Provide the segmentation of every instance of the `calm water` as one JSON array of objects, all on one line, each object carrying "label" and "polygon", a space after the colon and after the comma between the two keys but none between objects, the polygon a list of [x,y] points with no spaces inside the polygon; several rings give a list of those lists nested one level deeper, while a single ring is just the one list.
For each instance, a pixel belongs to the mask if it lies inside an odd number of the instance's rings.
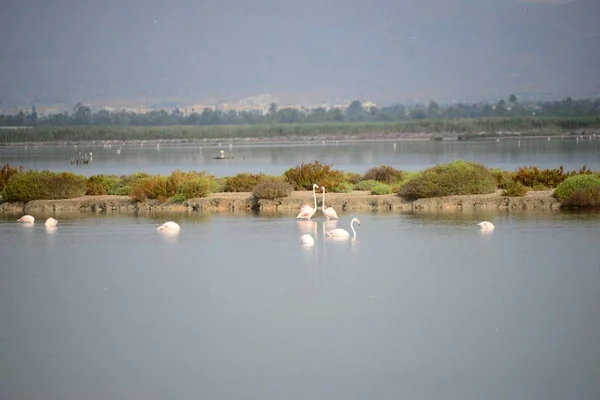
[{"label": "calm water", "polygon": [[[297,222],[293,213],[256,216],[244,213],[147,216],[58,215],[59,225],[55,232],[46,232],[41,214],[34,228],[16,224],[14,215],[0,215],[0,399],[453,399],[600,399],[600,250],[598,246],[600,214],[530,213],[345,213],[337,227],[346,227],[353,215],[361,219],[357,240],[335,242],[322,238],[323,222],[319,216],[315,223]],[[169,218],[177,221],[183,228],[178,236],[164,236],[154,228]],[[297,239],[305,231],[317,236],[314,248],[303,249]],[[488,235],[478,231],[475,222],[485,219],[493,221],[497,229]]]},{"label": "calm water", "polygon": [[[364,173],[370,167],[387,164],[403,170],[416,171],[438,164],[460,159],[472,160],[483,163],[488,166],[514,170],[523,165],[535,165],[542,168],[555,168],[562,164],[568,170],[576,170],[585,164],[593,170],[600,170],[600,140],[586,140],[578,142],[572,139],[554,138],[550,141],[543,139],[522,139],[519,147],[518,140],[454,141],[433,142],[429,141],[327,142],[323,144],[319,141],[290,144],[234,144],[231,149],[228,143],[208,145],[181,145],[175,146],[161,145],[159,149],[151,145],[132,145],[124,146],[114,145],[109,149],[102,146],[31,146],[16,148],[0,148],[0,164],[22,165],[27,168],[61,171],[69,170],[86,175],[103,173],[120,175],[141,172],[166,175],[177,169],[185,171],[194,170],[204,170],[217,176],[234,175],[241,172],[280,174],[289,168],[304,162],[311,162],[316,159],[348,172]],[[70,159],[80,153],[93,155],[91,164],[77,167],[70,164]],[[234,159],[214,160],[222,149],[227,156],[233,154]]]}]

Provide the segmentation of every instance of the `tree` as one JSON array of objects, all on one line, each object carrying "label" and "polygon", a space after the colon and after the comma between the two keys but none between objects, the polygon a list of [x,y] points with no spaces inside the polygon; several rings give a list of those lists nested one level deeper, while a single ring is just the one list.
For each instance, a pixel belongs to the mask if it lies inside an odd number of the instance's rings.
[{"label": "tree", "polygon": [[90,108],[86,106],[81,103],[77,103],[74,108],[72,117],[73,121],[76,125],[87,125],[91,123],[91,116],[92,116]]},{"label": "tree", "polygon": [[509,101],[512,105],[513,104],[517,102],[517,97],[513,94],[512,93],[509,97]]}]

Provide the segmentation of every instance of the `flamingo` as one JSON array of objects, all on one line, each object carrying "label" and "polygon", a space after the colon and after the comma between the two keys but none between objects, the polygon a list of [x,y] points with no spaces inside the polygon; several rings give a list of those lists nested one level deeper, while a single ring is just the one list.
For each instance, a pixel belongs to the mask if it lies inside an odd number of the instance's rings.
[{"label": "flamingo", "polygon": [[325,202],[325,187],[322,187],[323,196],[322,209],[324,215],[326,216],[327,220],[332,219],[337,219],[339,218],[334,208],[330,207],[326,207]]},{"label": "flamingo", "polygon": [[301,211],[300,212],[297,216],[297,218],[306,218],[309,220],[316,213],[317,209],[317,205],[316,194],[315,189],[319,189],[317,184],[313,184],[313,186],[314,208],[307,204],[305,204],[301,207]]},{"label": "flamingo", "polygon": [[23,216],[17,220],[17,222],[24,223],[34,223],[35,218],[33,216],[29,215],[25,215]]},{"label": "flamingo", "polygon": [[315,243],[313,238],[311,235],[307,234],[304,234],[300,237],[300,241],[303,246],[312,247],[314,244]]},{"label": "flamingo", "polygon": [[158,231],[175,232],[179,232],[180,230],[180,226],[176,223],[172,221],[167,221],[169,222],[166,222],[162,225],[157,228]]},{"label": "flamingo", "polygon": [[58,222],[57,220],[51,217],[46,220],[45,225],[47,227],[56,227],[56,226]]},{"label": "flamingo", "polygon": [[[344,229],[338,228],[325,232],[328,237],[349,238],[350,236],[349,232]],[[353,225],[355,221],[360,227],[360,220],[357,218],[353,218],[351,222],[351,228],[353,232],[354,236],[352,237],[356,238],[356,232]]]},{"label": "flamingo", "polygon": [[477,224],[480,228],[481,230],[486,231],[490,231],[495,229],[495,227],[491,222],[487,221],[482,221]]}]

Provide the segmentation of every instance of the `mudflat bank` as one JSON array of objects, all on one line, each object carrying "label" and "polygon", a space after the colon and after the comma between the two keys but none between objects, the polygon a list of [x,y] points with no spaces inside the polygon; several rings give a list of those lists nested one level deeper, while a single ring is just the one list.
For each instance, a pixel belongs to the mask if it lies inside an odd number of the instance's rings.
[{"label": "mudflat bank", "polygon": [[[13,203],[7,202],[0,204],[0,213],[21,213],[50,215],[57,212],[68,211],[97,212],[159,212],[166,211],[173,212],[258,210],[271,212],[298,210],[303,203],[314,204],[312,191],[296,191],[286,198],[271,200],[257,199],[250,193],[216,193],[204,198],[190,199],[180,203],[160,203],[154,199],[136,203],[126,196],[85,196],[71,199],[57,200],[36,200],[25,203],[21,202]],[[463,195],[421,199],[409,201],[395,194],[385,195],[372,195],[367,191],[354,191],[350,193],[327,193],[326,205],[333,207],[339,212],[354,210],[358,211],[381,210],[414,211],[520,209],[555,210],[560,209],[560,202],[552,196],[553,190],[529,192],[524,197],[514,197],[502,196],[500,190],[495,193],[480,195]],[[321,206],[321,197],[317,194],[317,204]]]}]

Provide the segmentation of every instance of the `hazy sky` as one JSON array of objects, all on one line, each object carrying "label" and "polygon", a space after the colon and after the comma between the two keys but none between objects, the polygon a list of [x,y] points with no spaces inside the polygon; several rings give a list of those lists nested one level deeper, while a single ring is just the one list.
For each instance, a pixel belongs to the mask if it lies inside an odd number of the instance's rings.
[{"label": "hazy sky", "polygon": [[273,93],[287,102],[310,102],[351,96],[380,101],[453,96],[477,96],[490,93],[504,96],[511,92],[555,92],[573,95],[587,91],[600,92],[600,29],[597,22],[600,9],[598,0],[583,0],[567,5],[547,4],[553,1],[467,0],[316,0],[294,1],[260,0],[140,1],[4,0],[0,17],[0,105],[64,102],[146,102],[169,101],[186,103],[211,99],[231,100],[261,93]]}]

